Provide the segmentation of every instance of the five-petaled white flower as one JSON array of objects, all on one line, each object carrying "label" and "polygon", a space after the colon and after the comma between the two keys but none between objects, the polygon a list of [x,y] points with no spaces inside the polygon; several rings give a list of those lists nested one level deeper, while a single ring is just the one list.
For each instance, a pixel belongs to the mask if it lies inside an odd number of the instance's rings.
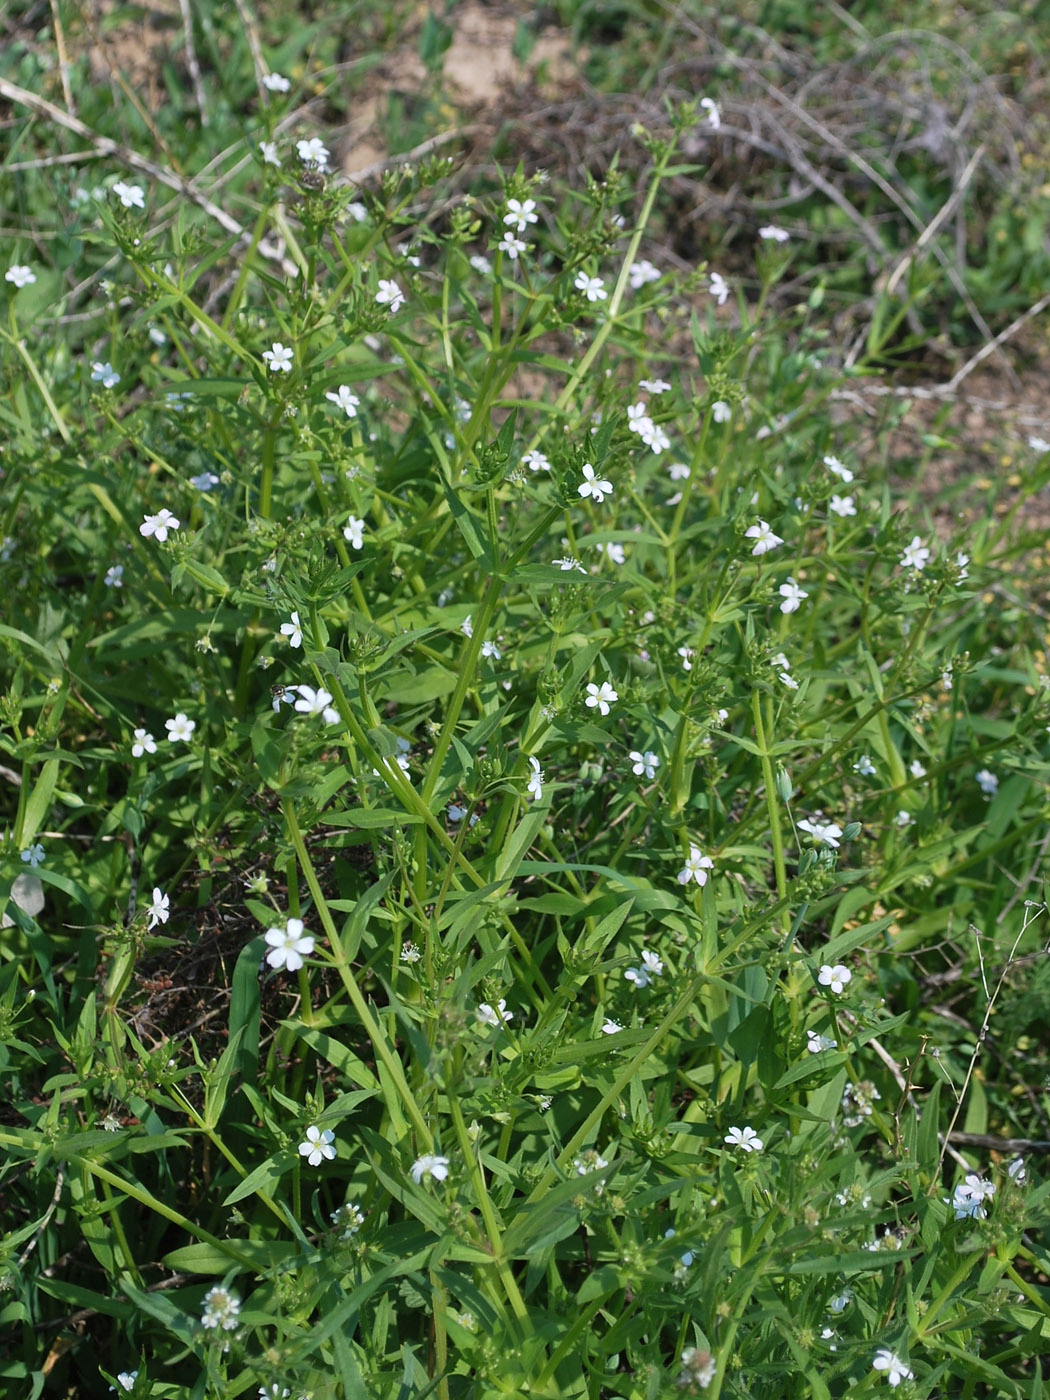
[{"label": "five-petaled white flower", "polygon": [[603,1023],[601,1029],[603,1034],[612,1035],[617,1033],[623,1030],[623,1026],[611,1018],[607,1018]]},{"label": "five-petaled white flower", "polygon": [[538,217],[535,211],[537,206],[535,200],[529,199],[522,201],[512,198],[507,200],[507,211],[502,219],[505,224],[510,225],[518,232],[526,231],[528,225],[537,223]]},{"label": "five-petaled white flower", "polygon": [[891,1387],[896,1387],[903,1380],[910,1380],[914,1378],[914,1373],[896,1354],[886,1348],[878,1350],[872,1364],[874,1370],[886,1373],[886,1377]]},{"label": "five-petaled white flower", "polygon": [[659,395],[670,392],[673,386],[670,382],[658,378],[656,379],[643,379],[639,381],[639,389],[651,393]]},{"label": "five-petaled white flower", "polygon": [[730,421],[732,416],[732,410],[730,405],[726,401],[718,400],[712,406],[712,416],[715,423],[720,424]]},{"label": "five-petaled white flower", "polygon": [[707,112],[706,123],[712,130],[719,130],[721,125],[721,114],[718,104],[712,99],[706,97],[700,99],[699,106]]},{"label": "five-petaled white flower", "polygon": [[684,886],[693,881],[702,887],[706,884],[708,877],[708,872],[714,869],[712,858],[702,854],[701,850],[696,846],[691,844],[688,856],[683,867],[677,874],[677,881]]},{"label": "five-petaled white flower", "polygon": [[123,588],[124,565],[117,564],[109,567],[104,577],[104,585],[108,587]]},{"label": "five-petaled white flower", "polygon": [[20,857],[21,861],[28,864],[34,869],[44,862],[45,858],[45,852],[42,844],[36,842],[20,852]]},{"label": "five-petaled white flower", "polygon": [[289,918],[284,928],[272,927],[266,931],[265,941],[271,949],[266,956],[266,962],[275,969],[284,968],[290,972],[298,971],[304,964],[304,957],[310,955],[314,949],[314,938],[308,934],[304,934],[304,922],[298,918]]},{"label": "five-petaled white flower", "polygon": [[399,311],[407,298],[397,282],[391,279],[380,279],[375,297],[375,301],[379,304],[388,306],[390,315]]},{"label": "five-petaled white flower", "polygon": [[652,281],[659,280],[662,274],[649,260],[644,259],[631,264],[629,271],[629,284],[632,290],[637,290],[647,283]]},{"label": "five-petaled white flower", "polygon": [[982,1178],[977,1173],[970,1173],[965,1177],[965,1181],[957,1184],[952,1199],[944,1198],[945,1202],[953,1207],[956,1219],[985,1219],[987,1214],[983,1203],[994,1195],[996,1190],[995,1184]]},{"label": "five-petaled white flower", "polygon": [[807,832],[817,843],[833,849],[838,849],[843,832],[837,823],[806,819],[798,822],[799,828]]},{"label": "five-petaled white flower", "polygon": [[590,276],[581,270],[574,280],[574,287],[583,293],[588,301],[592,303],[606,300],[608,295],[604,285],[603,279]]},{"label": "five-petaled white flower", "polygon": [[652,751],[639,751],[633,750],[628,754],[633,766],[632,770],[635,776],[644,776],[650,780],[654,779],[656,770],[660,765],[660,758]]},{"label": "five-petaled white flower", "polygon": [[316,166],[322,171],[327,169],[330,156],[329,152],[319,137],[307,139],[302,139],[297,142],[296,147],[299,158],[303,164]]},{"label": "five-petaled white flower", "polygon": [[760,1152],[763,1148],[763,1142],[751,1126],[745,1126],[744,1128],[734,1127],[730,1129],[724,1140],[728,1145],[741,1148],[745,1152]]},{"label": "five-petaled white flower", "polygon": [[527,791],[534,800],[539,800],[542,796],[542,787],[544,776],[539,760],[533,755],[529,755],[528,760],[531,770],[528,778]]},{"label": "five-petaled white flower", "polygon": [[31,268],[27,265],[12,264],[5,274],[5,280],[19,289],[36,282],[36,278]]},{"label": "five-petaled white flower", "polygon": [[585,463],[582,469],[584,480],[578,488],[578,494],[582,497],[589,497],[597,504],[602,504],[607,494],[612,494],[613,486],[611,482],[598,477],[591,463]]},{"label": "five-petaled white flower", "polygon": [[365,520],[351,515],[343,529],[344,537],[353,549],[363,549],[363,534],[365,526]]},{"label": "five-petaled white flower", "polygon": [[177,531],[180,527],[180,521],[168,508],[164,508],[154,515],[145,514],[143,523],[139,527],[140,534],[144,537],[154,537],[161,542],[166,542],[169,531]]},{"label": "five-petaled white flower", "polygon": [[907,568],[912,568],[921,571],[929,560],[931,553],[930,549],[924,546],[921,537],[915,535],[900,557],[900,566]]},{"label": "five-petaled white flower", "polygon": [[619,695],[608,681],[603,681],[600,686],[594,683],[588,683],[586,687],[587,693],[585,704],[588,708],[598,708],[600,715],[605,716],[609,714],[611,704],[617,702]]},{"label": "five-petaled white flower", "polygon": [[768,523],[760,519],[756,524],[749,527],[745,533],[745,537],[756,541],[752,550],[752,556],[760,556],[770,551],[783,543],[783,539],[775,534]]},{"label": "five-petaled white flower", "polygon": [[144,192],[140,186],[127,184],[121,181],[116,181],[112,188],[112,192],[116,195],[123,207],[144,209]]},{"label": "five-petaled white flower", "polygon": [[834,455],[825,455],[823,458],[823,464],[835,475],[841,479],[844,483],[849,484],[854,480],[854,473],[847,467]]},{"label": "five-petaled white flower", "polygon": [[444,1156],[427,1153],[417,1158],[410,1169],[410,1173],[414,1182],[419,1185],[425,1177],[432,1177],[438,1181],[444,1181],[448,1175],[450,1159]]},{"label": "five-petaled white flower", "polygon": [[789,576],[785,584],[779,587],[778,591],[784,601],[780,605],[781,613],[789,614],[799,610],[802,600],[809,596],[807,591],[802,589],[793,577]]},{"label": "five-petaled white flower", "polygon": [[536,449],[530,449],[521,457],[521,463],[531,471],[549,471],[552,465],[546,455]]},{"label": "five-petaled white flower", "polygon": [[213,472],[203,471],[202,472],[190,478],[188,482],[199,491],[206,493],[212,490],[220,481],[220,477]]},{"label": "five-petaled white flower", "polygon": [[263,163],[272,165],[276,167],[280,167],[281,163],[276,142],[271,141],[262,140],[258,142],[258,147],[262,155]]},{"label": "five-petaled white flower", "polygon": [[190,742],[197,723],[190,719],[182,712],[178,712],[175,717],[165,721],[165,726],[168,731],[168,742]]},{"label": "five-petaled white flower", "polygon": [[978,771],[975,777],[977,783],[983,793],[988,796],[993,796],[997,793],[999,785],[999,780],[997,776],[989,770],[983,769]]},{"label": "five-petaled white flower", "polygon": [[352,392],[349,386],[341,384],[336,392],[326,392],[325,398],[344,410],[348,418],[355,418],[360,401],[359,397]]},{"label": "five-petaled white flower", "polygon": [[774,225],[767,225],[759,229],[759,237],[765,241],[772,241],[778,243],[787,242],[790,236],[786,230]]},{"label": "five-petaled white flower", "polygon": [[827,987],[836,995],[840,995],[852,978],[852,972],[842,964],[837,964],[833,966],[825,964],[819,969],[818,980],[821,985]]},{"label": "five-petaled white flower", "polygon": [[170,917],[169,902],[169,896],[158,887],[154,887],[152,901],[147,910],[149,918],[147,928],[152,929],[160,923],[167,923]]},{"label": "five-petaled white flower", "polygon": [[807,1030],[807,1037],[808,1041],[807,1049],[810,1054],[818,1054],[828,1050],[837,1048],[838,1043],[835,1039],[824,1036],[813,1030]]},{"label": "five-petaled white flower", "polygon": [[131,748],[132,757],[140,757],[145,753],[157,753],[157,746],[153,736],[143,728],[136,728],[133,733],[134,741]]},{"label": "five-petaled white flower", "polygon": [[102,384],[105,389],[110,389],[120,382],[120,376],[109,362],[92,362],[91,380]]},{"label": "five-petaled white flower", "polygon": [[[139,1373],[137,1369],[133,1371],[118,1373],[116,1377],[117,1385],[126,1392],[131,1392],[134,1388],[136,1379]],[[110,1387],[111,1392],[116,1387]]]},{"label": "five-petaled white flower", "polygon": [[869,755],[865,754],[853,765],[855,771],[862,776],[873,776],[876,771],[875,767]]},{"label": "five-petaled white flower", "polygon": [[642,955],[642,966],[637,968],[628,968],[624,974],[625,979],[633,983],[636,989],[642,989],[650,985],[652,981],[663,973],[664,965],[658,955],[646,950]]},{"label": "five-petaled white flower", "polygon": [[712,272],[709,277],[709,293],[716,301],[719,306],[724,305],[728,299],[730,292],[729,286],[724,277],[719,272]]},{"label": "five-petaled white flower", "polygon": [[499,999],[495,1008],[487,1003],[480,1003],[475,1013],[476,1020],[479,1024],[497,1027],[513,1018],[513,1012],[506,1010],[506,999]]},{"label": "five-petaled white flower", "polygon": [[530,245],[511,232],[506,232],[497,245],[499,250],[503,252],[512,260],[517,260],[520,254],[528,250]]},{"label": "five-petaled white flower", "polygon": [[290,87],[290,80],[279,73],[274,72],[266,75],[262,78],[262,84],[268,91],[273,92],[285,93],[289,91]]},{"label": "five-petaled white flower", "polygon": [[293,348],[284,346],[281,342],[275,342],[270,350],[264,351],[262,357],[267,364],[271,373],[291,372],[293,365]]},{"label": "five-petaled white flower", "polygon": [[332,695],[323,688],[316,689],[300,683],[297,687],[297,697],[295,701],[296,712],[312,716],[321,714],[327,724],[339,724],[339,712],[331,705]]},{"label": "five-petaled white flower", "polygon": [[853,495],[840,496],[833,493],[829,503],[829,510],[840,517],[851,517],[856,516],[857,512]]},{"label": "five-petaled white flower", "polygon": [[302,644],[302,633],[299,615],[297,611],[292,611],[290,622],[282,624],[280,628],[281,635],[287,638],[289,645],[293,648],[299,648]]},{"label": "five-petaled white flower", "polygon": [[333,1160],[338,1153],[334,1145],[335,1137],[334,1132],[329,1129],[321,1130],[315,1126],[311,1126],[306,1129],[305,1140],[298,1145],[298,1153],[307,1159],[308,1165],[316,1167],[326,1160]]}]

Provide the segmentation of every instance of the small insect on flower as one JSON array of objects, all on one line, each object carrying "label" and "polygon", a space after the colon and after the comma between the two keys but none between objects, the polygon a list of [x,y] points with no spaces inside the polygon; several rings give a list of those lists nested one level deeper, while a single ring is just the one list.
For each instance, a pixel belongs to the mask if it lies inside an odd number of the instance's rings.
[{"label": "small insect on flower", "polygon": [[338,1153],[334,1145],[335,1138],[334,1132],[328,1129],[322,1130],[315,1126],[306,1128],[305,1139],[298,1147],[299,1154],[307,1159],[308,1165],[317,1167],[325,1160],[333,1160]]}]

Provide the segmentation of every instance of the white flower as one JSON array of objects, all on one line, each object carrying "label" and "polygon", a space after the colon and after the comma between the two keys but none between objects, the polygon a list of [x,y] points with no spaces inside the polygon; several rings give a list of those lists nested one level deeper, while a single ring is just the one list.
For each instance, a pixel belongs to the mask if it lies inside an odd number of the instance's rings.
[{"label": "white flower", "polygon": [[728,299],[730,292],[729,285],[721,274],[714,272],[710,274],[709,294],[714,298],[719,306],[724,305]]},{"label": "white flower", "polygon": [[263,140],[258,142],[258,146],[264,163],[272,165],[276,167],[280,167],[281,163],[276,142]]},{"label": "white flower", "polygon": [[715,423],[720,424],[730,421],[732,416],[732,410],[730,405],[724,401],[720,400],[714,402],[712,406],[712,416]]},{"label": "white flower", "polygon": [[808,1042],[807,1049],[810,1054],[817,1054],[827,1050],[837,1048],[837,1040],[824,1036],[810,1029],[807,1033]]},{"label": "white flower", "polygon": [[308,1164],[315,1167],[320,1165],[325,1160],[333,1160],[338,1153],[334,1145],[335,1135],[331,1129],[320,1130],[317,1126],[311,1126],[306,1129],[305,1140],[297,1146],[299,1154],[307,1158]]},{"label": "white flower", "polygon": [[752,556],[760,556],[783,543],[783,539],[775,534],[767,522],[760,520],[755,524],[749,527],[745,533],[745,537],[756,541],[752,550]]},{"label": "white flower", "polygon": [[833,1314],[838,1315],[845,1311],[853,1299],[854,1295],[852,1290],[847,1287],[841,1290],[828,1301],[828,1310]]},{"label": "white flower", "polygon": [[302,139],[297,142],[296,147],[300,161],[305,165],[315,165],[322,171],[327,169],[330,156],[329,152],[319,137],[307,139]]},{"label": "white flower", "polygon": [[832,455],[826,455],[823,459],[823,463],[832,473],[840,478],[844,482],[848,484],[852,482],[854,478],[854,473],[848,468],[836,457]]},{"label": "white flower", "polygon": [[345,213],[357,223],[366,223],[368,216],[368,211],[366,206],[357,200],[347,205]]},{"label": "white flower", "polygon": [[873,776],[876,771],[875,767],[869,755],[864,754],[853,766],[855,771],[862,776]]},{"label": "white flower", "polygon": [[157,753],[157,745],[152,735],[143,728],[135,728],[133,735],[134,741],[131,749],[132,757],[140,757],[145,753]]},{"label": "white flower", "polygon": [[716,1374],[716,1360],[708,1351],[690,1347],[683,1350],[680,1360],[682,1370],[678,1378],[679,1388],[686,1389],[696,1386],[702,1389],[707,1389]]},{"label": "white flower", "polygon": [[121,181],[116,181],[112,188],[112,193],[116,195],[123,207],[144,209],[144,192],[140,186],[127,184]]},{"label": "white flower", "polygon": [[857,512],[854,497],[849,495],[843,497],[833,493],[829,503],[829,510],[840,517],[856,516]]},{"label": "white flower", "polygon": [[297,687],[293,685],[274,687],[272,702],[272,707],[274,714],[279,713],[281,702],[294,705]]},{"label": "white flower", "polygon": [[652,421],[648,414],[647,406],[642,400],[627,407],[628,424],[629,430],[643,436],[647,435],[652,427]]},{"label": "white flower", "polygon": [[[1027,1172],[1025,1163],[1023,1158],[1018,1156],[1009,1163],[1007,1170],[1008,1176],[1016,1185],[1022,1185],[1026,1183],[1027,1179]],[[1044,449],[1050,451],[1050,444]]]},{"label": "white flower", "polygon": [[381,279],[378,284],[378,289],[375,295],[375,300],[379,305],[388,305],[390,314],[394,314],[399,310],[406,300],[405,295],[397,282],[391,279]]},{"label": "white flower", "polygon": [[916,759],[909,766],[909,771],[912,776],[918,779],[926,776],[927,771],[922,763]]},{"label": "white flower", "polygon": [[295,701],[296,712],[312,716],[321,714],[327,724],[339,724],[339,712],[331,705],[332,695],[323,688],[316,689],[300,683],[297,687],[297,697]]},{"label": "white flower", "polygon": [[714,869],[712,858],[702,854],[701,850],[696,846],[691,844],[688,857],[682,869],[677,874],[677,881],[684,886],[692,881],[696,882],[698,886],[703,887],[708,879],[708,872]]},{"label": "white flower", "polygon": [[124,565],[117,564],[110,566],[105,575],[103,581],[105,586],[119,588],[123,587]]},{"label": "white flower", "polygon": [[529,244],[512,233],[508,231],[497,245],[499,250],[505,253],[512,260],[517,260],[520,254],[528,250]]},{"label": "white flower", "polygon": [[887,1380],[892,1387],[896,1387],[902,1380],[910,1380],[914,1378],[914,1373],[904,1362],[888,1349],[880,1349],[876,1354],[872,1364],[876,1371],[885,1372]]},{"label": "white flower", "polygon": [[418,963],[421,959],[422,955],[421,951],[412,941],[403,943],[400,955],[400,960],[405,963],[412,964]]},{"label": "white flower", "polygon": [[833,966],[825,964],[821,966],[818,977],[819,984],[827,987],[836,995],[840,995],[852,978],[852,972],[842,964],[837,964]]},{"label": "white flower", "polygon": [[581,270],[574,280],[574,287],[584,293],[587,300],[592,303],[606,300],[608,295],[604,285],[603,279],[596,277],[591,277]]},{"label": "white flower", "polygon": [[120,382],[120,375],[113,368],[109,362],[92,362],[91,381],[102,383],[104,388],[110,389]]},{"label": "white flower", "polygon": [[180,527],[180,521],[166,507],[154,515],[145,514],[143,523],[139,528],[140,534],[144,537],[155,536],[158,541],[163,542],[167,540],[169,531],[177,531]]},{"label": "white flower", "polygon": [[189,718],[182,712],[178,712],[174,718],[165,721],[165,726],[168,731],[168,742],[190,742],[197,723]]},{"label": "white flower", "polygon": [[496,1008],[487,1003],[480,1003],[475,1013],[476,1020],[479,1024],[497,1027],[513,1018],[513,1012],[506,1010],[506,1001],[502,998],[498,1000]]},{"label": "white flower", "polygon": [[578,488],[578,494],[582,497],[590,497],[598,505],[602,504],[606,495],[613,492],[612,483],[607,480],[598,478],[591,463],[585,463],[583,469],[584,482]]},{"label": "white flower", "polygon": [[809,833],[817,843],[836,850],[839,846],[839,840],[842,836],[843,832],[837,823],[827,823],[815,820],[802,820],[798,822],[799,828]]},{"label": "white flower", "polygon": [[774,225],[767,225],[759,229],[759,237],[765,241],[770,241],[781,243],[788,241],[790,236],[786,230]]},{"label": "white flower", "polygon": [[999,785],[999,779],[995,774],[986,769],[981,769],[975,776],[976,781],[982,792],[988,796],[993,796],[997,793]]},{"label": "white flower", "polygon": [[559,567],[562,572],[578,571],[582,573],[586,573],[585,569],[579,560],[571,556],[565,556],[551,561],[552,566]]},{"label": "white flower", "polygon": [[660,759],[653,751],[642,752],[633,750],[628,754],[633,766],[632,770],[635,776],[644,776],[651,781],[655,776],[656,769],[660,766]]},{"label": "white flower", "polygon": [[632,290],[639,289],[648,282],[659,280],[662,275],[660,271],[648,260],[643,259],[632,264],[629,270],[629,284]]},{"label": "white flower", "polygon": [[289,644],[293,649],[302,646],[302,633],[299,615],[297,611],[292,611],[290,622],[281,625],[280,630],[281,635],[287,638]]},{"label": "white flower", "polygon": [[341,384],[336,392],[326,392],[325,398],[345,411],[347,418],[353,418],[357,416],[357,411],[360,401],[359,397],[352,392],[349,386]]},{"label": "white flower", "polygon": [[611,542],[605,545],[598,543],[594,546],[597,551],[603,554],[608,558],[610,562],[616,565],[624,565],[626,556],[623,545],[616,542]]},{"label": "white flower", "polygon": [[706,97],[701,99],[699,105],[707,112],[706,123],[712,130],[719,130],[721,125],[721,114],[718,104],[712,99]]},{"label": "white flower", "polygon": [[810,595],[800,587],[792,576],[789,576],[786,583],[779,587],[778,592],[784,600],[780,606],[781,613],[789,614],[798,610],[802,601]]},{"label": "white flower", "polygon": [[639,389],[651,393],[659,395],[670,391],[673,386],[667,381],[660,379],[644,379],[639,381]]},{"label": "white flower", "polygon": [[1032,450],[1040,453],[1044,453],[1050,451],[1050,442],[1039,436],[1030,436],[1027,440],[1027,444]]},{"label": "white flower", "polygon": [[152,929],[160,923],[168,922],[170,915],[169,905],[170,901],[169,896],[158,887],[154,887],[151,903],[148,907],[148,928]]},{"label": "white flower", "polygon": [[539,800],[542,796],[542,787],[544,776],[539,760],[533,755],[529,755],[528,760],[531,771],[528,779],[527,790],[533,800]]},{"label": "white flower", "polygon": [[38,841],[19,853],[21,861],[28,864],[34,869],[44,862],[45,858],[45,853],[43,847]]},{"label": "white flower", "polygon": [[335,1227],[341,1230],[340,1238],[345,1241],[349,1239],[359,1231],[365,1220],[365,1214],[355,1202],[348,1202],[331,1213],[330,1220]]},{"label": "white flower", "polygon": [[36,282],[36,278],[31,268],[26,265],[12,264],[5,274],[5,280],[19,289]]},{"label": "white flower", "polygon": [[738,1127],[732,1127],[723,1140],[729,1145],[739,1147],[745,1152],[760,1152],[763,1148],[763,1142],[751,1126],[746,1126],[742,1129]]},{"label": "white flower", "polygon": [[538,216],[535,211],[537,206],[535,200],[529,199],[522,201],[512,198],[507,200],[507,211],[504,215],[503,220],[504,224],[511,225],[518,232],[524,232],[530,224],[537,224]]},{"label": "white flower", "polygon": [[586,687],[587,693],[585,704],[588,708],[598,708],[600,715],[605,716],[609,714],[611,704],[616,702],[619,696],[608,681],[603,681],[600,686],[594,683],[588,683]]},{"label": "white flower", "polygon": [[343,535],[353,549],[361,549],[363,545],[363,533],[365,526],[364,520],[351,515],[343,530]]},{"label": "white flower", "polygon": [[669,448],[671,444],[668,436],[662,427],[654,424],[650,421],[648,429],[643,435],[643,440],[653,453],[658,455],[663,451]]},{"label": "white flower", "polygon": [[549,471],[552,467],[546,455],[536,449],[530,449],[521,457],[521,463],[531,471]]},{"label": "white flower", "polygon": [[212,490],[220,481],[219,476],[208,471],[204,471],[189,479],[189,483],[202,493],[206,493]]},{"label": "white flower", "polygon": [[[119,1372],[116,1378],[117,1384],[123,1391],[131,1392],[134,1388],[135,1382],[139,1373],[137,1369],[130,1372]],[[116,1387],[111,1386],[109,1391],[114,1391]]]},{"label": "white flower", "polygon": [[274,969],[284,968],[292,973],[304,966],[304,957],[310,955],[314,949],[314,937],[304,933],[304,924],[300,918],[289,918],[284,928],[272,927],[266,931],[265,941],[271,949],[266,956],[266,962]]},{"label": "white flower", "polygon": [[489,275],[492,271],[492,265],[490,260],[482,254],[474,254],[469,259],[470,266],[477,272],[482,275]]},{"label": "white flower", "polygon": [[285,93],[289,91],[290,87],[290,80],[277,72],[265,75],[262,80],[263,86],[269,91],[274,92]]},{"label": "white flower", "polygon": [[241,1305],[237,1296],[221,1286],[213,1286],[204,1297],[201,1324],[205,1329],[217,1329],[232,1331],[236,1329]]},{"label": "white flower", "polygon": [[501,660],[502,654],[496,643],[490,640],[486,640],[482,643],[480,655],[484,658],[490,658],[496,660]]},{"label": "white flower", "polygon": [[970,557],[963,552],[957,552],[955,556],[955,563],[958,573],[956,582],[961,583],[968,578],[968,565],[970,561]]},{"label": "white flower", "polygon": [[638,968],[629,968],[624,972],[625,979],[633,983],[636,989],[642,989],[651,984],[652,980],[663,974],[664,966],[661,959],[654,953],[647,951],[642,953],[642,966]]},{"label": "white flower", "polygon": [[901,556],[899,561],[901,566],[913,568],[920,571],[924,568],[930,557],[931,550],[923,545],[921,537],[916,534]]},{"label": "white flower", "polygon": [[270,350],[263,352],[262,358],[266,362],[271,373],[290,372],[293,366],[293,350],[279,342],[274,342]]},{"label": "white flower", "polygon": [[985,1180],[975,1173],[967,1174],[964,1182],[958,1184],[951,1199],[945,1198],[946,1203],[953,1207],[956,1219],[985,1219],[987,1214],[984,1208],[984,1202],[994,1196],[996,1188],[994,1183]]},{"label": "white flower", "polygon": [[692,669],[692,663],[695,656],[695,650],[687,646],[682,646],[677,649],[677,653],[682,659],[682,669],[689,673]]},{"label": "white flower", "polygon": [[413,1163],[410,1173],[414,1182],[419,1185],[425,1176],[432,1177],[439,1181],[443,1181],[447,1178],[450,1161],[447,1157],[428,1153],[421,1156]]},{"label": "white flower", "polygon": [[913,819],[912,815],[907,809],[901,809],[894,819],[894,823],[899,829],[903,829],[912,823]]},{"label": "white flower", "polygon": [[601,1028],[603,1034],[612,1035],[617,1033],[623,1030],[623,1026],[611,1018],[607,1018],[604,1022]]},{"label": "white flower", "polygon": [[460,630],[466,637],[471,638],[473,634],[472,616],[468,615],[460,625]]}]

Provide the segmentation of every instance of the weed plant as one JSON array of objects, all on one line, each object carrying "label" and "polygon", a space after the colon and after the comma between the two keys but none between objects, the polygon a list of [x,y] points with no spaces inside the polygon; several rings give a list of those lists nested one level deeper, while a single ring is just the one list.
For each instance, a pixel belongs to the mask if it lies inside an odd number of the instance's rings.
[{"label": "weed plant", "polygon": [[1021,506],[1048,478],[1046,444],[1030,453],[1016,510],[949,537],[899,492],[886,451],[861,457],[829,408],[841,378],[803,308],[789,332],[765,308],[797,251],[769,226],[746,285],[705,267],[676,278],[646,258],[645,230],[683,129],[718,118],[711,102],[629,136],[650,154],[641,184],[617,170],[569,194],[518,168],[488,198],[442,200],[443,161],[393,169],[361,191],[333,180],[323,139],[252,134],[259,209],[249,246],[232,244],[128,170],[102,170],[76,216],[85,258],[108,260],[107,305],[85,323],[62,317],[64,277],[24,247],[10,247],[2,337],[4,928],[0,966],[0,1326],[3,1394],[162,1397],[655,1397],[1040,1396],[1050,1328],[1045,1186],[1034,1158],[973,1143],[1046,1136],[1044,858],[1049,707],[1037,619],[1016,577]]}]

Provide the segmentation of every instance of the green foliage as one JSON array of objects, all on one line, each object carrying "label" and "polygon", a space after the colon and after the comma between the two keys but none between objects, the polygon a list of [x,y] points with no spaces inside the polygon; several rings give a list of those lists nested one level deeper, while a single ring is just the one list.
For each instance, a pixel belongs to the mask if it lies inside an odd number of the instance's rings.
[{"label": "green foliage", "polygon": [[[645,277],[643,240],[670,183],[699,170],[678,151],[698,112],[670,107],[665,126],[625,134],[625,158],[575,192],[518,169],[469,200],[454,193],[444,160],[388,169],[368,190],[345,190],[278,127],[276,99],[245,135],[246,247],[186,201],[118,166],[56,216],[55,257],[14,250],[37,280],[5,283],[8,330],[0,332],[4,445],[0,895],[9,920],[0,943],[0,1371],[12,1394],[375,1397],[843,1396],[899,1383],[901,1395],[1039,1397],[1050,1315],[1045,1185],[1007,1141],[1046,1137],[1044,847],[1050,696],[1019,504],[955,535],[933,523],[891,459],[889,415],[873,448],[828,408],[848,384],[811,296],[779,320],[770,300],[794,255],[761,246],[728,308],[709,295],[713,268]],[[59,206],[61,168],[0,176],[12,208]],[[106,274],[104,294],[86,322],[65,317],[70,278]],[[419,52],[436,75],[452,15],[432,9]],[[867,353],[879,361],[900,324],[890,308],[872,318]],[[1046,485],[1046,453],[1022,463],[1021,503]],[[579,29],[642,9],[627,5],[574,7]],[[248,58],[226,72],[232,111]]]}]

